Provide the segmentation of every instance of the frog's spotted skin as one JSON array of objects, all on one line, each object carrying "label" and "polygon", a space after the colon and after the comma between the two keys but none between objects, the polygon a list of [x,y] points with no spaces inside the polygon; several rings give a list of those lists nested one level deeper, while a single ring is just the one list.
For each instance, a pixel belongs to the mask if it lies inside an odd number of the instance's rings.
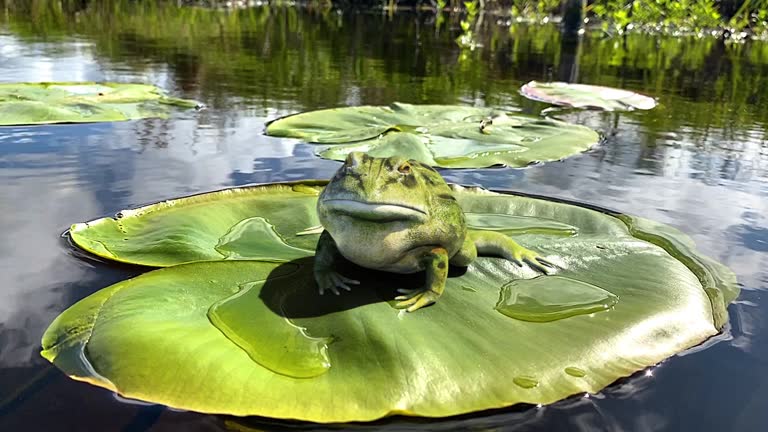
[{"label": "frog's spotted skin", "polygon": [[435,302],[443,292],[448,272],[448,264],[468,266],[479,253],[501,256],[519,263],[526,262],[541,270],[549,263],[500,233],[476,231],[468,233],[463,212],[443,178],[432,168],[415,161],[399,157],[375,158],[359,152],[352,152],[319,197],[317,208],[319,217],[324,229],[317,246],[314,273],[321,294],[328,290],[338,294],[339,288],[348,290],[359,282],[340,275],[334,271],[334,263],[340,255],[362,267],[398,273],[411,273],[426,270],[426,285],[422,290],[404,291],[405,295],[397,297],[399,307],[406,308],[410,312]]}]

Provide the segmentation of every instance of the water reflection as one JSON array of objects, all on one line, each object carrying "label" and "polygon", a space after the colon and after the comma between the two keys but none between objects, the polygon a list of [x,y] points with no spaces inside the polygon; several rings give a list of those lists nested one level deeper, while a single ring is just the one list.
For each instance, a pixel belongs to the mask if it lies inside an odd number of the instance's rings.
[{"label": "water reflection", "polygon": [[[516,89],[527,80],[569,79],[642,91],[659,98],[660,107],[649,112],[613,113],[560,111],[551,115],[598,129],[608,138],[599,149],[566,160],[522,170],[480,169],[442,172],[451,181],[573,199],[640,215],[675,226],[690,234],[702,251],[734,268],[744,289],[739,301],[731,306],[731,335],[691,355],[672,358],[653,371],[653,377],[635,376],[608,388],[598,398],[576,398],[545,408],[524,407],[441,421],[387,420],[357,429],[452,430],[465,427],[510,430],[582,429],[591,430],[765,430],[763,406],[768,394],[768,380],[759,374],[768,360],[768,308],[763,299],[768,283],[768,198],[768,43],[727,44],[713,39],[671,38],[632,35],[622,39],[590,34],[582,40],[563,40],[553,27],[500,26],[487,19],[478,37],[485,48],[466,53],[455,45],[459,17],[446,15],[439,25],[430,14],[399,14],[390,18],[376,14],[261,7],[232,12],[157,6],[150,2],[63,2],[63,9],[38,0],[9,4],[0,18],[0,81],[105,80],[146,82],[207,103],[208,111],[181,113],[168,120],[151,119],[113,124],[0,128],[0,294],[0,387],[17,396],[0,395],[0,430],[82,429],[85,420],[93,429],[170,430],[219,430],[231,426],[232,419],[129,406],[113,399],[106,392],[53,374],[38,355],[40,334],[60,311],[96,290],[144,270],[74,258],[58,235],[69,225],[143,203],[244,183],[330,177],[339,163],[316,159],[312,145],[263,136],[264,122],[290,112],[349,104],[456,103],[540,112],[546,105],[522,99]],[[254,427],[280,430],[292,425],[261,420]]]}]

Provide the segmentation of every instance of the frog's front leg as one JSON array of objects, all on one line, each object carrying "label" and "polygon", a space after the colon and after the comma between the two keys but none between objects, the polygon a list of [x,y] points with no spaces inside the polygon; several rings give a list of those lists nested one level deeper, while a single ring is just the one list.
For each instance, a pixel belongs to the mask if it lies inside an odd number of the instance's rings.
[{"label": "frog's front leg", "polygon": [[501,256],[520,265],[526,263],[535,269],[547,275],[549,269],[554,268],[554,265],[542,257],[537,253],[526,248],[520,245],[504,234],[492,231],[471,231],[466,235],[474,244],[479,255]]},{"label": "frog's front leg", "polygon": [[337,295],[339,294],[338,287],[348,291],[351,289],[348,284],[358,285],[360,282],[341,275],[334,270],[335,265],[341,257],[340,253],[335,242],[331,236],[327,231],[323,231],[318,241],[316,249],[314,265],[314,276],[319,289],[319,294],[322,296],[327,289]]},{"label": "frog's front leg", "polygon": [[396,305],[397,308],[407,308],[406,312],[412,312],[422,307],[435,303],[444,291],[448,273],[448,267],[449,257],[446,249],[441,247],[437,247],[430,250],[422,259],[426,272],[426,283],[423,288],[411,290],[398,290],[406,295],[396,297],[395,300],[400,300]]}]

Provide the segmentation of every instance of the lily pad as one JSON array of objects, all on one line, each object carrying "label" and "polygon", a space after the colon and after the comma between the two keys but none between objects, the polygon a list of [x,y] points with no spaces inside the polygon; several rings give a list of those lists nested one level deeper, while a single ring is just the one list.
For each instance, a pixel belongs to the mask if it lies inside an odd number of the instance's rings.
[{"label": "lily pad", "polygon": [[273,136],[298,138],[321,146],[316,153],[325,159],[344,160],[349,152],[362,151],[376,157],[403,156],[437,167],[456,168],[479,168],[497,165],[521,167],[534,163],[559,160],[587,150],[600,142],[600,135],[589,128],[556,120],[522,115],[489,108],[431,105],[415,105],[396,103],[389,106],[365,106],[320,110],[297,114],[278,119],[268,124],[266,133]]},{"label": "lily pad", "polygon": [[656,101],[651,97],[625,90],[608,87],[560,82],[543,83],[535,81],[531,81],[521,87],[520,91],[522,95],[530,99],[567,107],[580,108],[594,108],[609,111],[625,111],[637,109],[648,110],[656,107]]},{"label": "lily pad", "polygon": [[191,196],[118,212],[115,216],[72,225],[69,234],[76,245],[100,257],[116,261],[146,266],[161,267],[193,261],[239,259],[264,259],[282,261],[313,255],[318,235],[296,236],[305,229],[319,224],[315,209],[317,198],[325,182],[303,182],[303,183],[227,189],[217,192]]},{"label": "lily pad", "polygon": [[[710,338],[725,324],[727,304],[738,294],[733,274],[723,266],[698,255],[684,235],[664,225],[571,204],[455,186],[455,195],[475,227],[505,232],[504,223],[520,243],[537,251],[558,267],[547,277],[499,258],[480,257],[464,272],[451,273],[443,296],[435,305],[409,314],[392,307],[397,288],[413,288],[423,283],[422,275],[395,275],[347,266],[341,272],[361,280],[361,285],[338,296],[318,294],[312,276],[312,257],[290,258],[295,248],[311,250],[318,234],[295,235],[318,223],[312,209],[322,183],[308,182],[237,188],[169,201],[122,213],[123,232],[110,217],[73,227],[72,237],[81,246],[110,245],[110,258],[128,262],[182,263],[194,256],[215,256],[218,239],[245,221],[260,218],[277,232],[243,242],[236,255],[228,260],[186,263],[156,270],[98,291],[65,311],[52,323],[42,339],[43,355],[72,377],[119,392],[123,396],[200,412],[252,415],[323,422],[367,421],[394,414],[440,417],[524,403],[547,404],[577,393],[597,392],[609,384]],[[247,260],[273,253],[291,261]],[[168,239],[161,248],[153,248],[159,237]],[[89,251],[102,255],[105,250],[97,246]],[[134,246],[117,248],[119,241]]]},{"label": "lily pad", "polygon": [[63,123],[104,122],[121,121],[152,117],[167,117],[169,105],[191,108],[201,106],[197,102],[167,96],[155,86],[138,84],[79,82],[60,82],[58,83],[20,83],[0,84],[0,126]]}]

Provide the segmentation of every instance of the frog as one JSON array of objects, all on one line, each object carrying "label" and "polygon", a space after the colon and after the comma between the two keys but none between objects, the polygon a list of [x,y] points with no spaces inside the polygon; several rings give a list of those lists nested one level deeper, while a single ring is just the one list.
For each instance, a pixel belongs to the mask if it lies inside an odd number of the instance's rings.
[{"label": "frog", "polygon": [[467,267],[480,255],[497,256],[511,261],[521,266],[526,264],[545,274],[554,267],[552,263],[500,232],[469,229],[462,209],[454,194],[454,190],[436,170],[430,166],[401,156],[375,157],[362,152],[350,152],[341,166],[318,197],[316,210],[323,229],[317,243],[313,271],[320,295],[330,291],[337,295],[343,290],[349,291],[361,282],[337,273],[336,266],[343,258],[363,268],[402,274],[425,272],[426,280],[424,286],[416,289],[399,289],[395,307],[410,313],[436,302],[444,292],[450,266]]}]

